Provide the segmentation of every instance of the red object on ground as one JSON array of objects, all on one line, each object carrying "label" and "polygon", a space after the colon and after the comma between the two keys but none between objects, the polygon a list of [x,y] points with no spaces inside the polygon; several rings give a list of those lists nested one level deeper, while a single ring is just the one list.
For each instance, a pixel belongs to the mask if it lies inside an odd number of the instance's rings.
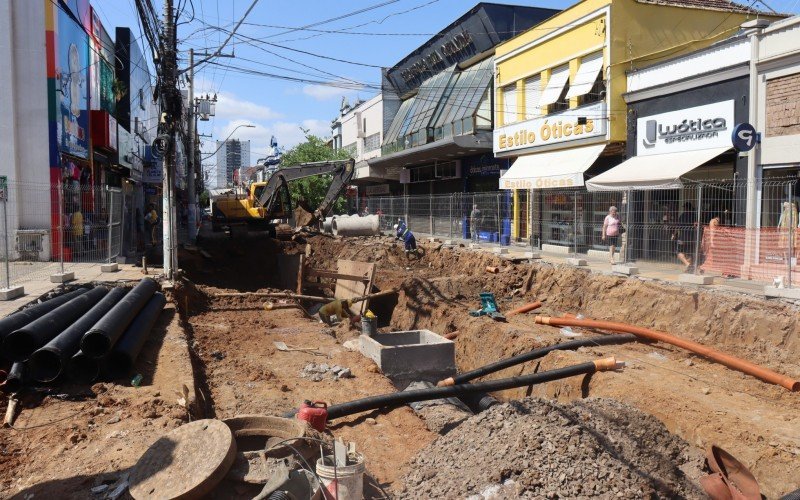
[{"label": "red object on ground", "polygon": [[327,422],[328,415],[327,404],[319,401],[313,402],[306,400],[301,406],[297,414],[298,419],[308,422],[310,426],[320,432],[324,432]]}]

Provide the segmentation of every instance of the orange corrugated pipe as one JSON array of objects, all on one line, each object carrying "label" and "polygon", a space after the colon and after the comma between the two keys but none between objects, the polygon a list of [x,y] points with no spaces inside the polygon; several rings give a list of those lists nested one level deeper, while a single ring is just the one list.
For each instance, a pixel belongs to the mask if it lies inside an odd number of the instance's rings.
[{"label": "orange corrugated pipe", "polygon": [[540,301],[536,301],[525,305],[511,311],[506,314],[506,317],[512,316],[518,314],[523,314],[534,310],[539,308],[544,304]]},{"label": "orange corrugated pipe", "polygon": [[574,326],[629,333],[645,338],[670,344],[687,350],[728,367],[760,379],[766,382],[782,386],[793,392],[800,391],[800,382],[789,377],[737,357],[720,352],[707,346],[666,333],[628,324],[608,321],[540,316],[536,316],[535,323],[556,326]]}]

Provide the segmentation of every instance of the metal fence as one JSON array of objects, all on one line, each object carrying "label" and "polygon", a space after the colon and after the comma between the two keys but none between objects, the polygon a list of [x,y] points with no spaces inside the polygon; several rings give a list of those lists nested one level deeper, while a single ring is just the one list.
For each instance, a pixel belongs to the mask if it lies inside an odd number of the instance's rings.
[{"label": "metal fence", "polygon": [[87,265],[113,262],[120,253],[122,243],[123,207],[122,193],[120,189],[101,186],[84,186],[77,184],[54,184],[8,183],[6,195],[0,202],[3,217],[0,229],[0,250],[4,264],[0,270],[0,286],[7,287],[28,281],[40,279],[46,280],[52,274],[68,272]]},{"label": "metal fence", "polygon": [[[706,274],[763,281],[774,281],[781,286],[800,285],[798,219],[799,196],[794,179],[761,182],[751,187],[757,194],[757,208],[751,228],[747,229],[747,183],[742,181],[684,182],[682,187],[674,189],[598,192],[588,192],[582,188],[486,193],[458,193],[446,195],[382,197],[370,197],[367,201],[370,213],[382,215],[382,228],[387,231],[399,219],[406,220],[410,229],[417,233],[476,242],[530,247],[546,253],[581,256],[597,261],[634,262],[684,273]],[[612,206],[616,208],[623,232],[617,235],[603,227]]]}]

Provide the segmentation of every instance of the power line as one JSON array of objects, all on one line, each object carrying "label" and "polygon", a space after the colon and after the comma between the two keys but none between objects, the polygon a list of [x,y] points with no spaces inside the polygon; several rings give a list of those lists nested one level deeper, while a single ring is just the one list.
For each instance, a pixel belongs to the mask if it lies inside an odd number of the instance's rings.
[{"label": "power line", "polygon": [[325,24],[350,17],[386,6],[397,2],[400,0],[387,0],[387,1],[341,15],[331,18],[306,25],[299,28],[287,30],[270,36],[272,38],[279,36]]}]

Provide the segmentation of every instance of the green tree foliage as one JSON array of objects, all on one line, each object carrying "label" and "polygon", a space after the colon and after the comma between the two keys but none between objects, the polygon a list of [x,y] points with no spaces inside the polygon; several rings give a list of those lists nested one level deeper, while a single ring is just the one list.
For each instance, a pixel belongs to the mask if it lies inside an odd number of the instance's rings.
[{"label": "green tree foliage", "polygon": [[[312,134],[306,129],[302,129],[306,140],[283,153],[281,161],[281,167],[288,167],[302,163],[335,160],[344,160],[349,158],[349,154],[341,150],[336,152],[327,145],[325,140]],[[323,200],[332,180],[331,176],[323,175],[296,180],[289,183],[289,187],[293,205],[305,204],[312,209],[316,209]],[[344,196],[340,196],[334,205],[334,211],[340,213],[344,210],[345,204]]]}]

